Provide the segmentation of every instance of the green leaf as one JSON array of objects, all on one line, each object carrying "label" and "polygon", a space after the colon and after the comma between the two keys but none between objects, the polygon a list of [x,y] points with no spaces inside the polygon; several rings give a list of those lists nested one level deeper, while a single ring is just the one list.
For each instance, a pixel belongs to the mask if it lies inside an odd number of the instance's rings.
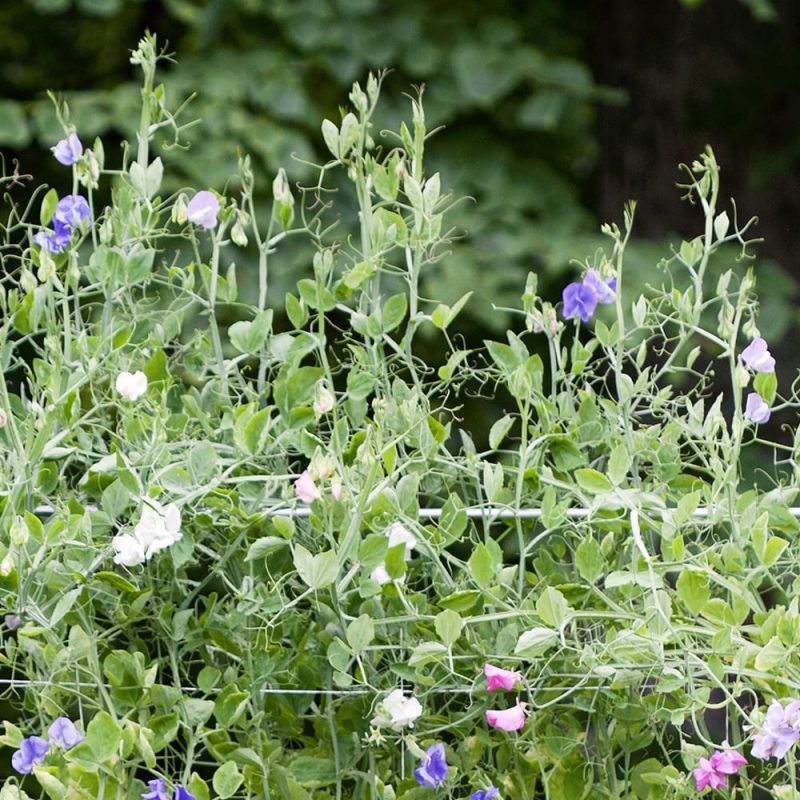
[{"label": "green leaf", "polygon": [[334,783],[337,778],[336,764],[330,759],[308,756],[299,756],[293,760],[289,766],[289,770],[294,778],[300,785],[311,788],[317,788]]},{"label": "green leaf", "polygon": [[611,491],[613,488],[612,484],[606,476],[596,470],[588,468],[584,468],[575,470],[574,475],[579,486],[585,491],[591,494],[599,494]]},{"label": "green leaf", "polygon": [[776,395],[777,389],[777,378],[775,372],[765,373],[760,371],[754,379],[753,388],[763,399],[768,405],[772,405]]},{"label": "green leaf", "polygon": [[439,522],[439,531],[444,543],[449,544],[459,539],[467,526],[468,518],[461,499],[456,494],[450,494],[442,509],[442,513]]},{"label": "green leaf", "polygon": [[217,466],[217,455],[216,450],[211,442],[204,440],[193,445],[189,453],[188,461],[190,473],[197,484],[205,484],[215,475]]},{"label": "green leaf", "polygon": [[463,622],[461,616],[451,609],[447,609],[436,616],[434,620],[435,629],[439,637],[447,647],[451,647],[459,638],[463,629]]},{"label": "green leaf", "polygon": [[270,426],[271,416],[270,418],[271,408],[265,408],[254,413],[244,426],[243,435],[243,442],[248,452],[253,455],[257,455],[263,449]]},{"label": "green leaf", "polygon": [[287,539],[273,536],[266,536],[258,539],[250,545],[244,561],[251,561],[263,558],[276,550],[288,545]]},{"label": "green leaf", "polygon": [[513,415],[505,415],[495,422],[491,427],[489,434],[489,443],[491,449],[496,450],[505,438],[514,423],[515,419]]},{"label": "green leaf", "polygon": [[699,614],[707,603],[710,597],[709,579],[707,573],[692,569],[684,569],[678,579],[676,585],[679,597],[693,615]]},{"label": "green leaf", "polygon": [[575,563],[579,573],[583,579],[594,583],[603,573],[605,566],[605,560],[601,549],[598,543],[591,536],[587,536],[581,542],[576,549],[575,554]]},{"label": "green leaf", "polygon": [[51,189],[45,194],[40,207],[40,221],[43,226],[47,226],[50,224],[59,200],[58,194],[55,189]]},{"label": "green leaf", "polygon": [[104,489],[101,498],[101,506],[112,522],[118,519],[126,510],[130,503],[130,494],[121,481],[122,480],[116,479]]},{"label": "green leaf", "polygon": [[557,643],[559,639],[557,631],[550,628],[540,627],[536,627],[521,634],[516,644],[514,651],[515,654],[525,658],[535,658],[541,656]]},{"label": "green leaf", "polygon": [[552,587],[547,587],[539,597],[536,603],[536,613],[547,625],[558,628],[568,616],[570,612],[570,608],[568,602],[560,591]]},{"label": "green leaf", "polygon": [[228,760],[225,764],[216,770],[213,776],[212,783],[213,788],[217,795],[224,800],[234,795],[243,782],[243,777],[239,771],[235,762]]},{"label": "green leaf", "polygon": [[85,740],[98,762],[104,762],[116,755],[122,739],[122,733],[119,727],[107,711],[99,711],[88,724]]},{"label": "green leaf", "polygon": [[253,320],[247,321],[238,321],[229,327],[228,334],[230,341],[239,352],[247,354],[255,354],[264,346],[271,330],[272,325],[273,311],[269,309],[257,314]]},{"label": "green leaf", "polygon": [[324,141],[334,158],[339,159],[340,155],[339,132],[337,126],[331,121],[327,119],[323,121],[321,129]]},{"label": "green leaf", "polygon": [[329,550],[313,555],[301,545],[297,544],[294,549],[294,563],[299,576],[308,587],[314,590],[319,590],[333,583],[338,573],[338,560],[335,552]]},{"label": "green leaf", "polygon": [[495,563],[488,549],[483,543],[479,543],[470,557],[468,563],[468,567],[471,575],[478,585],[484,588],[490,585],[496,574]]},{"label": "green leaf", "polygon": [[780,666],[784,663],[787,656],[787,652],[785,647],[780,640],[778,636],[773,636],[769,641],[757,654],[755,660],[755,668],[761,671],[769,672]]},{"label": "green leaf", "polygon": [[613,449],[609,458],[607,470],[609,478],[614,486],[620,486],[626,478],[631,465],[631,458],[626,447],[620,443]]},{"label": "green leaf", "polygon": [[156,251],[151,249],[140,250],[129,255],[125,262],[125,276],[129,284],[137,284],[143,282],[150,277],[153,267]]},{"label": "green leaf", "polygon": [[354,653],[358,654],[364,651],[374,638],[374,626],[372,620],[368,614],[363,614],[348,625],[346,635],[347,641]]},{"label": "green leaf", "polygon": [[33,770],[33,774],[48,796],[53,800],[63,800],[68,795],[67,788],[50,770],[55,768],[46,768],[35,764]]},{"label": "green leaf", "polygon": [[49,622],[51,628],[56,626],[61,620],[71,609],[81,592],[83,587],[77,587],[61,595],[54,609]]},{"label": "green leaf", "polygon": [[298,329],[302,328],[308,320],[308,313],[304,305],[291,293],[285,294],[285,308],[287,316],[294,327]]},{"label": "green leaf", "polygon": [[381,314],[381,328],[384,333],[388,333],[396,329],[401,323],[405,317],[407,312],[407,299],[405,293],[401,293],[392,296],[388,299],[383,307]]}]

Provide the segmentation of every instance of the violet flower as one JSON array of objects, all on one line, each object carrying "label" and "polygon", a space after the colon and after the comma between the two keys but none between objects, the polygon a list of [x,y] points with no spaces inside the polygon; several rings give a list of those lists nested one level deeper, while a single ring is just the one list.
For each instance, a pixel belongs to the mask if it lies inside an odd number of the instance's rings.
[{"label": "violet flower", "polygon": [[768,373],[774,372],[775,366],[775,360],[769,352],[767,342],[761,337],[757,337],[741,352],[740,357],[746,367],[754,371]]},{"label": "violet flower", "polygon": [[419,767],[414,772],[414,777],[419,785],[431,788],[436,788],[444,782],[447,776],[448,770],[448,766],[446,762],[445,750],[444,745],[440,743],[436,743],[428,748]]},{"label": "violet flower", "polygon": [[793,701],[785,709],[778,700],[773,700],[767,712],[765,720],[760,730],[755,736],[751,752],[754,757],[765,760],[773,757],[778,759],[783,758],[800,737],[800,701]]},{"label": "violet flower", "polygon": [[196,800],[193,794],[190,793],[185,787],[181,786],[177,786],[175,789],[174,796],[173,800]]},{"label": "violet flower", "polygon": [[474,791],[470,796],[468,800],[493,800],[499,795],[499,789],[491,784],[487,789]]},{"label": "violet flower", "polygon": [[83,740],[83,736],[77,729],[73,722],[65,717],[59,717],[52,723],[48,729],[48,739],[51,744],[55,744],[61,746],[65,750],[72,748]]},{"label": "violet flower", "polygon": [[12,766],[19,774],[30,774],[33,770],[34,766],[43,762],[49,748],[48,742],[40,736],[32,736],[23,739],[18,750],[12,756]]},{"label": "violet flower", "polygon": [[141,795],[142,800],[170,800],[164,780],[160,778],[148,781],[149,791]]},{"label": "violet flower", "polygon": [[54,215],[54,225],[59,222],[68,229],[79,227],[83,227],[84,223],[91,224],[91,213],[88,203],[85,198],[80,195],[67,195],[59,200]]},{"label": "violet flower", "polygon": [[60,254],[69,243],[71,234],[71,228],[56,220],[54,223],[54,231],[40,231],[33,236],[33,240],[40,248],[45,249],[52,254]]},{"label": "violet flower", "polygon": [[568,319],[578,317],[584,322],[588,322],[595,310],[598,303],[598,299],[595,292],[591,287],[579,282],[574,282],[565,287],[562,294],[563,304],[563,316]]},{"label": "violet flower", "polygon": [[760,395],[754,392],[750,392],[747,397],[745,411],[745,416],[755,424],[763,424],[769,421],[771,414],[770,408]]},{"label": "violet flower", "polygon": [[598,303],[603,304],[610,304],[615,302],[616,298],[616,279],[610,278],[603,280],[596,269],[591,268],[587,272],[583,280],[583,285],[592,289],[596,294]]},{"label": "violet flower", "polygon": [[75,132],[71,132],[68,137],[59,141],[53,148],[54,156],[59,163],[66,166],[70,166],[77,162],[83,153],[83,145]]}]

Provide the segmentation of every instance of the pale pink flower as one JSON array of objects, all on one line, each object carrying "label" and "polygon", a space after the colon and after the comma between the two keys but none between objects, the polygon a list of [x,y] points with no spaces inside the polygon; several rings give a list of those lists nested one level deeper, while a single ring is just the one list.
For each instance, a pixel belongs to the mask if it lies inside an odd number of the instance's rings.
[{"label": "pale pink flower", "polygon": [[294,484],[296,494],[301,501],[310,505],[313,501],[321,498],[321,494],[312,477],[308,470],[304,470]]},{"label": "pale pink flower", "polygon": [[503,669],[487,663],[484,668],[484,673],[487,680],[487,687],[490,692],[500,689],[513,690],[523,679],[521,673]]},{"label": "pale pink flower", "polygon": [[220,208],[220,204],[217,198],[212,192],[203,190],[196,193],[192,199],[188,204],[186,209],[188,221],[207,229],[214,228],[217,224],[217,215]]},{"label": "pale pink flower", "polygon": [[524,709],[519,703],[517,705],[505,710],[486,710],[486,716],[487,722],[492,726],[500,730],[511,732],[520,730],[524,727],[526,720],[526,714]]}]

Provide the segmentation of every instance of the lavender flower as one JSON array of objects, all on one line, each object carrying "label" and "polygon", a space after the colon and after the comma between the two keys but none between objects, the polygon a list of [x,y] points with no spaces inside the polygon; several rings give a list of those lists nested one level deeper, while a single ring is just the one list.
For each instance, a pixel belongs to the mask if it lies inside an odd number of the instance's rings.
[{"label": "lavender flower", "polygon": [[769,352],[767,342],[761,337],[757,337],[741,352],[740,357],[747,368],[757,372],[769,373],[774,372],[775,366],[775,360]]},{"label": "lavender flower", "polygon": [[598,302],[602,304],[610,304],[615,302],[616,296],[616,279],[611,278],[603,280],[597,270],[593,269],[589,269],[583,279],[583,285],[590,288],[595,292]]},{"label": "lavender flower", "polygon": [[444,782],[447,776],[448,768],[446,761],[444,744],[436,743],[427,749],[426,754],[420,765],[414,772],[414,777],[419,785],[431,788],[436,788]]},{"label": "lavender flower", "polygon": [[754,742],[751,752],[754,757],[765,760],[773,757],[782,759],[800,737],[800,701],[793,701],[785,709],[777,700],[773,700],[767,712],[764,724],[754,738]]},{"label": "lavender flower", "polygon": [[36,764],[40,764],[44,759],[48,751],[49,746],[47,741],[41,737],[34,736],[23,739],[18,750],[12,756],[12,766],[19,774],[30,774]]},{"label": "lavender flower", "polygon": [[142,800],[170,800],[169,797],[164,780],[160,778],[148,781],[149,791],[141,795]]},{"label": "lavender flower", "polygon": [[211,191],[198,191],[186,207],[188,221],[207,229],[214,228],[217,224],[217,216],[220,206],[218,199]]},{"label": "lavender flower", "polygon": [[57,220],[54,223],[54,232],[41,231],[34,235],[33,240],[40,248],[45,249],[52,254],[57,254],[63,251],[65,247],[69,244],[71,231],[69,227]]},{"label": "lavender flower", "polygon": [[67,750],[75,746],[83,740],[83,736],[77,729],[72,721],[65,717],[58,717],[50,726],[48,730],[48,738],[51,744],[56,744]]},{"label": "lavender flower", "polygon": [[54,226],[58,223],[70,230],[75,227],[83,227],[84,223],[91,224],[91,213],[88,203],[85,198],[79,195],[67,195],[58,202],[54,215]]},{"label": "lavender flower", "polygon": [[77,162],[83,153],[83,145],[75,132],[71,132],[67,138],[61,140],[52,148],[57,161],[63,165],[69,166]]},{"label": "lavender flower", "polygon": [[469,800],[493,800],[499,795],[499,789],[492,785],[484,790],[478,790],[470,795]]},{"label": "lavender flower", "polygon": [[769,421],[771,414],[770,408],[760,395],[754,392],[750,392],[747,397],[745,410],[745,414],[754,424],[763,424]]},{"label": "lavender flower", "polygon": [[563,301],[563,315],[566,319],[579,317],[584,322],[588,322],[595,310],[598,303],[598,298],[596,292],[591,287],[579,282],[575,282],[568,285],[563,291],[562,297]]}]

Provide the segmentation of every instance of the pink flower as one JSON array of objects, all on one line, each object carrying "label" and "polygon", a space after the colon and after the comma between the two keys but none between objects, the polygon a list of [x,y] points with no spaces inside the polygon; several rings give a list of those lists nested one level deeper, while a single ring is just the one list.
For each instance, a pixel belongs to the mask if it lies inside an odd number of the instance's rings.
[{"label": "pink flower", "polygon": [[709,760],[712,767],[719,773],[730,775],[736,774],[741,766],[745,766],[748,762],[741,754],[734,750],[730,749],[720,751],[716,751]]},{"label": "pink flower", "polygon": [[294,483],[295,491],[299,499],[303,502],[309,504],[321,498],[321,494],[307,468]]},{"label": "pink flower", "polygon": [[500,730],[509,732],[521,730],[524,727],[526,719],[525,711],[521,705],[519,704],[511,708],[503,710],[486,710],[486,716],[487,722],[492,726]]},{"label": "pink flower", "polygon": [[523,680],[522,676],[519,672],[507,670],[497,667],[487,663],[484,668],[484,673],[487,680],[487,687],[489,692],[494,691],[499,689],[512,690]]},{"label": "pink flower", "polygon": [[700,766],[694,769],[693,773],[696,783],[696,789],[700,791],[707,787],[714,789],[722,788],[727,786],[727,776],[717,772],[709,760],[705,758],[700,758]]}]

